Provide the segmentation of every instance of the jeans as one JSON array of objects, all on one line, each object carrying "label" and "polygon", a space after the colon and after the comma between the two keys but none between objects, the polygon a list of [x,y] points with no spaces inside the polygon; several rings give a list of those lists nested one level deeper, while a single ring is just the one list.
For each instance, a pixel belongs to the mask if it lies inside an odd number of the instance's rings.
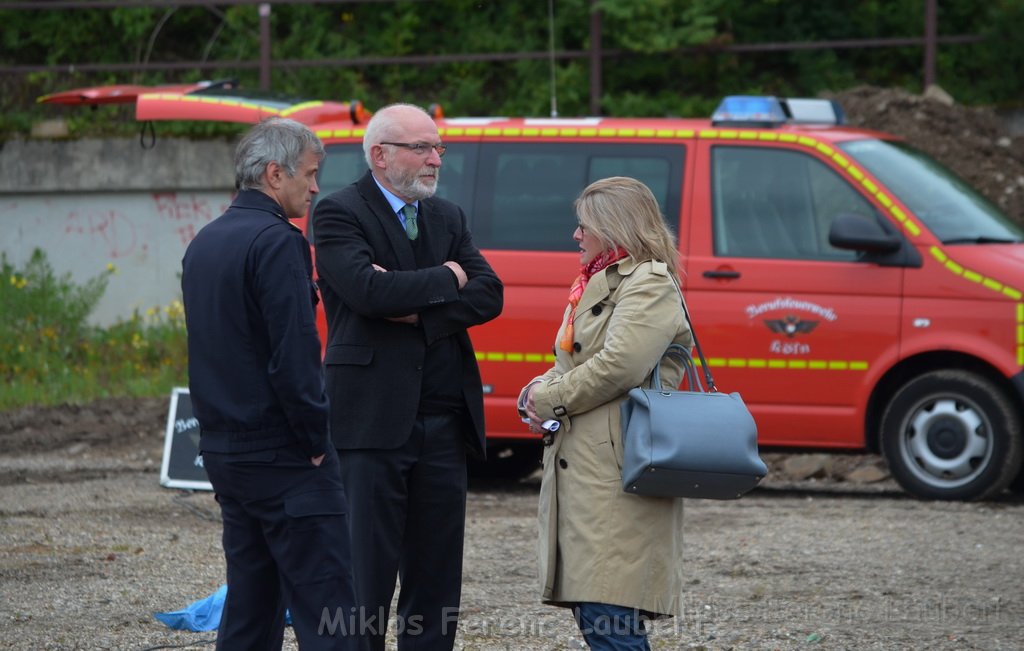
[{"label": "jeans", "polygon": [[581,602],[573,608],[574,617],[587,644],[593,651],[650,651],[645,624],[647,617],[637,609],[607,604],[590,602]]}]

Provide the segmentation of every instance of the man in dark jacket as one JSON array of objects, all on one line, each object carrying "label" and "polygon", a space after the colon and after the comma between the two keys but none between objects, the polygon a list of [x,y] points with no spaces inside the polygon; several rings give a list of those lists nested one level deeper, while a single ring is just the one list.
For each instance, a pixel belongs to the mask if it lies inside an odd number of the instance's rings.
[{"label": "man in dark jacket", "polygon": [[183,260],[182,288],[188,334],[190,396],[200,425],[200,452],[222,511],[228,592],[217,639],[217,649],[282,649],[285,608],[289,608],[300,649],[361,649],[359,631],[346,626],[355,604],[345,497],[336,450],[331,444],[319,342],[314,315],[318,289],[313,282],[309,246],[300,230],[288,221],[305,216],[317,188],[316,173],[324,155],[323,145],[308,128],[292,120],[272,119],[257,124],[239,143],[235,158],[237,196],[227,211],[202,229],[188,247]]},{"label": "man in dark jacket", "polygon": [[363,144],[370,170],[359,181],[319,201],[314,217],[314,236],[329,333],[325,362],[332,407],[332,436],[342,456],[343,475],[351,508],[353,555],[361,610],[377,622],[370,649],[384,651],[386,626],[397,574],[401,577],[397,624],[398,649],[453,649],[460,600],[467,480],[467,452],[483,455],[484,431],[481,379],[467,329],[496,317],[502,309],[503,285],[473,243],[465,214],[456,204],[433,197],[444,148],[434,121],[420,108],[394,104],[377,112],[367,126]]}]

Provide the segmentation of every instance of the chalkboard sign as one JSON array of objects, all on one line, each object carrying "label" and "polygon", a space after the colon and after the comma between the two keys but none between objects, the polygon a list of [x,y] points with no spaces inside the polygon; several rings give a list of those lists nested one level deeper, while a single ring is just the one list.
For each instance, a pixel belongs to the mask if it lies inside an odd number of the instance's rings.
[{"label": "chalkboard sign", "polygon": [[162,486],[169,487],[202,490],[212,490],[199,453],[199,440],[200,434],[198,421],[194,416],[188,388],[174,388],[171,397],[166,430],[160,482]]}]

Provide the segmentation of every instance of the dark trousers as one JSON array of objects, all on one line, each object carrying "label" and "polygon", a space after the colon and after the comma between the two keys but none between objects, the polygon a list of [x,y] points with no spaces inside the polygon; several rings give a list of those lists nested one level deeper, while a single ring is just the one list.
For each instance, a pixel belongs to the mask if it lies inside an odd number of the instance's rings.
[{"label": "dark trousers", "polygon": [[348,620],[355,606],[346,502],[336,451],[330,450],[317,468],[297,447],[235,454],[203,453],[204,465],[221,507],[228,590],[217,638],[217,650],[279,651],[282,646],[285,608],[290,609],[293,627],[301,650],[363,650],[360,633],[335,624]]},{"label": "dark trousers", "polygon": [[356,570],[357,596],[367,622],[373,621],[370,651],[383,651],[396,577],[401,578],[395,630],[400,651],[428,651],[450,650],[454,646],[460,600],[467,485],[466,454],[462,431],[464,418],[453,415],[419,415],[409,440],[396,450],[340,450],[343,477],[350,506],[354,566]]}]

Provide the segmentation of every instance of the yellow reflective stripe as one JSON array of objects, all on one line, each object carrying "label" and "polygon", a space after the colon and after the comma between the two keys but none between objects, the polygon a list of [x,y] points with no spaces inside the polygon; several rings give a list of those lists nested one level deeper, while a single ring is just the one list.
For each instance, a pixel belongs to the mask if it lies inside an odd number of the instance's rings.
[{"label": "yellow reflective stripe", "polygon": [[[784,369],[793,370],[843,370],[866,371],[868,367],[867,361],[785,359],[771,358],[767,359],[761,358],[708,358],[708,366],[718,368]],[[1024,337],[1024,325],[1022,325],[1022,337]]]},{"label": "yellow reflective stripe", "polygon": [[499,352],[497,351],[475,351],[476,361],[503,362],[550,363],[555,362],[555,355],[550,353]]},{"label": "yellow reflective stripe", "polygon": [[[834,360],[814,360],[766,358],[708,358],[708,366],[715,368],[739,368],[787,370],[826,370],[849,371],[867,371],[868,365],[867,361]],[[556,355],[549,353],[537,353],[486,351],[476,351],[475,356],[477,361],[500,362],[553,363]],[[1020,325],[1018,330],[1019,354],[1024,356],[1024,304],[1020,304],[1018,312]],[[699,367],[701,362],[695,358],[695,362]]]},{"label": "yellow reflective stripe", "polygon": [[1018,303],[1016,307],[1017,325],[1017,356],[1019,365],[1024,366],[1024,303]]},{"label": "yellow reflective stripe", "polygon": [[316,135],[321,138],[360,138],[365,134],[365,129],[350,129],[328,130],[324,130],[316,131]]},{"label": "yellow reflective stripe", "polygon": [[293,105],[281,111],[279,114],[286,117],[296,112],[307,109],[324,105],[322,101],[308,101]]},{"label": "yellow reflective stripe", "polygon": [[[479,136],[517,138],[553,137],[572,138],[600,138],[605,139],[626,138],[689,139],[695,137],[696,132],[691,129],[662,129],[626,127],[619,128],[566,126],[564,127],[547,126],[545,127],[447,127],[439,129],[439,135],[446,137],[464,137]],[[758,132],[745,132],[734,136],[746,139],[755,139],[759,137]]]},{"label": "yellow reflective stripe", "polygon": [[952,273],[1002,295],[1013,300],[1020,300],[1022,294],[1020,290],[1002,283],[995,279],[987,277],[975,271],[965,268],[950,258],[945,251],[936,246],[932,246],[929,251],[939,264]]}]

